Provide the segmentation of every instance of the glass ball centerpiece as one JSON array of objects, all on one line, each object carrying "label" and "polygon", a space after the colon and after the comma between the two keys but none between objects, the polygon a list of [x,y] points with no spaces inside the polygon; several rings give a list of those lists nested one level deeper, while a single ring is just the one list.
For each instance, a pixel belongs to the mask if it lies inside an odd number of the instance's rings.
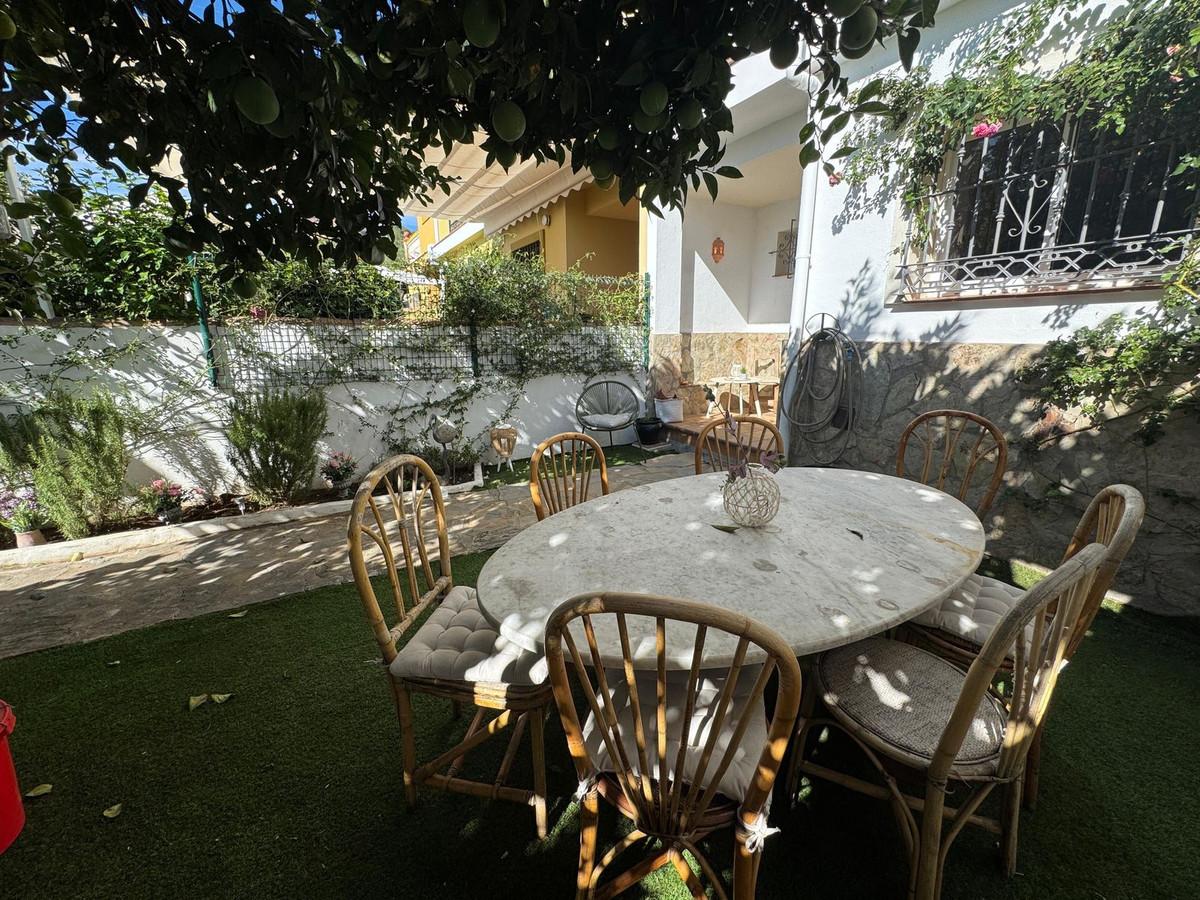
[{"label": "glass ball centerpiece", "polygon": [[728,479],[723,488],[723,503],[725,511],[736,524],[747,527],[762,527],[772,521],[778,512],[780,499],[780,489],[772,470],[767,466],[760,463],[745,464],[745,473]]},{"label": "glass ball centerpiece", "polygon": [[747,527],[763,527],[773,520],[779,510],[780,488],[773,474],[782,466],[777,452],[763,450],[761,440],[755,442],[753,433],[744,437],[740,434],[737,421],[726,410],[725,415],[727,477],[722,489],[724,510],[737,525]]}]

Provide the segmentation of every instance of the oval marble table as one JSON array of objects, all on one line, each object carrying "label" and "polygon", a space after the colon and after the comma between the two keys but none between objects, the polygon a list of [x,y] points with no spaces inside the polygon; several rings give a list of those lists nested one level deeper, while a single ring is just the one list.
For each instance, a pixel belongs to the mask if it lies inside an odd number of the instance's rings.
[{"label": "oval marble table", "polygon": [[[755,618],[780,632],[800,657],[880,633],[938,604],[977,569],[986,542],[981,523],[970,509],[948,494],[917,483],[886,475],[843,469],[791,468],[778,472],[782,500],[777,517],[765,529],[741,528],[731,534],[711,526],[732,524],[722,505],[723,472],[666,480],[593,499],[528,527],[495,552],[482,569],[477,584],[482,610],[504,636],[531,651],[542,652],[545,621],[559,603],[580,593],[604,591],[645,593],[698,600]],[[654,666],[653,619],[633,617],[628,622],[636,663]],[[686,669],[691,662],[692,626],[668,624],[669,666]],[[705,644],[705,666],[729,665],[736,640],[710,632]],[[600,647],[619,647],[615,625],[597,620]]]}]

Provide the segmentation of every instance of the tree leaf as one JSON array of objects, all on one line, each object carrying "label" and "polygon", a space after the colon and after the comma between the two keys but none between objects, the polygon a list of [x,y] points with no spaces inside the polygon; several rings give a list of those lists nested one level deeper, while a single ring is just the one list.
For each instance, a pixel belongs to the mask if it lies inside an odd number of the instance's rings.
[{"label": "tree leaf", "polygon": [[237,612],[228,614],[227,618],[235,619],[239,619],[244,617],[248,614],[248,610],[242,610]]},{"label": "tree leaf", "polygon": [[189,697],[188,704],[188,710],[193,711],[206,703],[210,698],[209,693]]},{"label": "tree leaf", "polygon": [[727,165],[719,167],[716,171],[717,176],[733,179],[738,179],[743,177],[743,175],[737,167]]},{"label": "tree leaf", "polygon": [[117,818],[122,812],[122,803],[118,803],[103,810],[102,814],[104,818],[111,820]]},{"label": "tree leaf", "polygon": [[222,704],[226,702],[235,695],[231,692],[229,693],[213,693],[211,696],[212,701],[217,704]]},{"label": "tree leaf", "polygon": [[724,524],[711,524],[710,522],[712,528],[725,533],[732,534],[739,530],[740,526]]},{"label": "tree leaf", "polygon": [[28,791],[23,795],[27,798],[36,798],[51,793],[53,785],[49,783],[41,783]]}]

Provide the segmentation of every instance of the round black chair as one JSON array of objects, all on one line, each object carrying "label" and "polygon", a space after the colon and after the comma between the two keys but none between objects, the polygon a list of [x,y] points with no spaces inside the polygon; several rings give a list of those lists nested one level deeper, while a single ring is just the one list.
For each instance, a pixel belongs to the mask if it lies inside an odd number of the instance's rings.
[{"label": "round black chair", "polygon": [[575,412],[582,431],[604,432],[608,434],[609,446],[613,443],[612,434],[634,425],[640,409],[640,401],[632,389],[625,383],[613,380],[602,380],[586,385],[577,402]]}]

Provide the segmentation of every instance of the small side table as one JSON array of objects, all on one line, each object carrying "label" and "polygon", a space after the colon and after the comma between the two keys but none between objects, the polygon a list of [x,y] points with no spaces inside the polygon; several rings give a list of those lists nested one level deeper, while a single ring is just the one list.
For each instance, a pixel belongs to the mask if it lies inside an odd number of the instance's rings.
[{"label": "small side table", "polygon": [[737,396],[739,403],[739,415],[745,414],[746,402],[742,397],[741,386],[748,386],[748,400],[753,407],[756,415],[762,415],[762,406],[759,390],[761,386],[779,386],[779,378],[771,377],[747,376],[725,376],[714,381],[714,392],[716,399],[710,403],[706,415],[712,415],[714,408],[720,407],[720,388],[727,385],[730,389],[730,394],[734,393],[733,387],[737,386]]}]

